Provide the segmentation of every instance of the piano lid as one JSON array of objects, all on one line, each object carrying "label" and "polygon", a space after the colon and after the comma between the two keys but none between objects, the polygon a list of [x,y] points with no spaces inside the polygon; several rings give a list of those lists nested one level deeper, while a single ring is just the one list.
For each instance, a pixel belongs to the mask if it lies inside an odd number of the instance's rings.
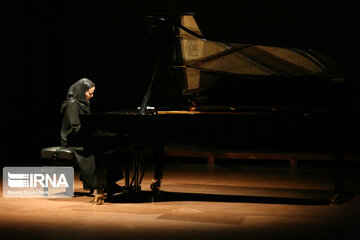
[{"label": "piano lid", "polygon": [[[326,84],[335,85],[344,83],[344,76],[342,68],[334,59],[317,51],[304,49],[231,43],[212,41],[205,38],[200,29],[193,13],[180,14],[161,14],[149,16],[152,24],[152,28],[156,34],[166,36],[163,40],[169,44],[173,51],[172,55],[175,76],[183,82],[183,94],[197,97],[197,101],[205,99],[204,104],[216,104],[216,101],[208,101],[209,95],[215,92],[222,101],[221,105],[229,104],[223,99],[227,99],[228,95],[246,95],[244,89],[248,87],[253,90],[259,87],[269,91],[277,89],[275,92],[292,91],[299,85],[306,95],[306,91],[314,91],[317,87],[324,89]],[[237,98],[231,105],[248,104]],[[278,100],[271,100],[274,105]],[[230,102],[234,100],[234,96],[231,96]],[[258,86],[256,82],[261,82]],[[219,94],[219,90],[224,92]],[[280,85],[282,90],[278,89]]]}]

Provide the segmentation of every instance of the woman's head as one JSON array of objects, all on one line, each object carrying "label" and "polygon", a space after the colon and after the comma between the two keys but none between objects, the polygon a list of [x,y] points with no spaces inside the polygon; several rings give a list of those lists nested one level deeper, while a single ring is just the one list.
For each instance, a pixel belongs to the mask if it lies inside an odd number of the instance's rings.
[{"label": "woman's head", "polygon": [[67,97],[66,99],[61,106],[60,112],[63,113],[65,109],[70,102],[77,101],[81,103],[80,105],[84,112],[90,113],[90,103],[89,101],[93,96],[95,89],[95,84],[90,80],[86,78],[82,78],[70,86],[70,87],[67,93]]},{"label": "woman's head", "polygon": [[86,78],[82,78],[73,84],[69,89],[67,94],[67,98],[73,98],[81,102],[86,103],[92,98],[95,90],[95,84],[90,80]]}]

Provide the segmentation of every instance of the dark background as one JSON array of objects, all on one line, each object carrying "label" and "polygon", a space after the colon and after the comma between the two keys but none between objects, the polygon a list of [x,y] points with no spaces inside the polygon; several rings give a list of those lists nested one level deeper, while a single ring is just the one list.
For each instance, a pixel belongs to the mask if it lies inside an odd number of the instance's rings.
[{"label": "dark background", "polygon": [[[113,111],[132,108],[139,106],[153,70],[157,53],[148,34],[143,15],[149,12],[157,12],[194,11],[205,36],[209,39],[221,41],[315,49],[331,56],[344,66],[349,94],[348,104],[352,129],[358,129],[358,115],[359,86],[356,75],[350,72],[358,60],[350,60],[356,54],[354,37],[357,30],[358,22],[353,7],[341,2],[314,3],[314,1],[261,1],[241,0],[203,1],[196,0],[158,1],[82,0],[70,1],[52,0],[41,1],[0,1],[1,49],[1,126],[2,152],[0,156],[2,163],[19,160],[26,161],[39,157],[40,148],[60,144],[59,134],[61,121],[59,110],[60,105],[65,98],[68,87],[74,82],[83,77],[88,77],[96,83],[95,97],[92,102],[93,112]],[[172,82],[165,82],[162,88],[155,89],[152,98],[169,106],[178,104],[180,92]]]}]

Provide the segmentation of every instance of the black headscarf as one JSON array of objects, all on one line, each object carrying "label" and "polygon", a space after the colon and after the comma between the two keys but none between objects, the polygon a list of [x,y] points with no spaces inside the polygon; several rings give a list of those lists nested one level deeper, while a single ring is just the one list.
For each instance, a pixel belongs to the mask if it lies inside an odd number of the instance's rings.
[{"label": "black headscarf", "polygon": [[65,101],[63,102],[61,106],[60,113],[63,114],[68,104],[71,102],[77,101],[79,104],[82,111],[86,113],[90,113],[90,102],[86,99],[85,92],[91,88],[95,86],[95,84],[90,80],[86,78],[83,78],[72,84],[67,93],[67,97]]}]

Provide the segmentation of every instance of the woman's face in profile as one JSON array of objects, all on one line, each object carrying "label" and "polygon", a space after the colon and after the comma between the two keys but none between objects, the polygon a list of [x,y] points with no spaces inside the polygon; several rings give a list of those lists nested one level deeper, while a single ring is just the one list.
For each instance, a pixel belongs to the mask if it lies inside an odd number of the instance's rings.
[{"label": "woman's face in profile", "polygon": [[85,96],[88,101],[92,98],[95,90],[95,86],[90,88],[85,92]]}]

